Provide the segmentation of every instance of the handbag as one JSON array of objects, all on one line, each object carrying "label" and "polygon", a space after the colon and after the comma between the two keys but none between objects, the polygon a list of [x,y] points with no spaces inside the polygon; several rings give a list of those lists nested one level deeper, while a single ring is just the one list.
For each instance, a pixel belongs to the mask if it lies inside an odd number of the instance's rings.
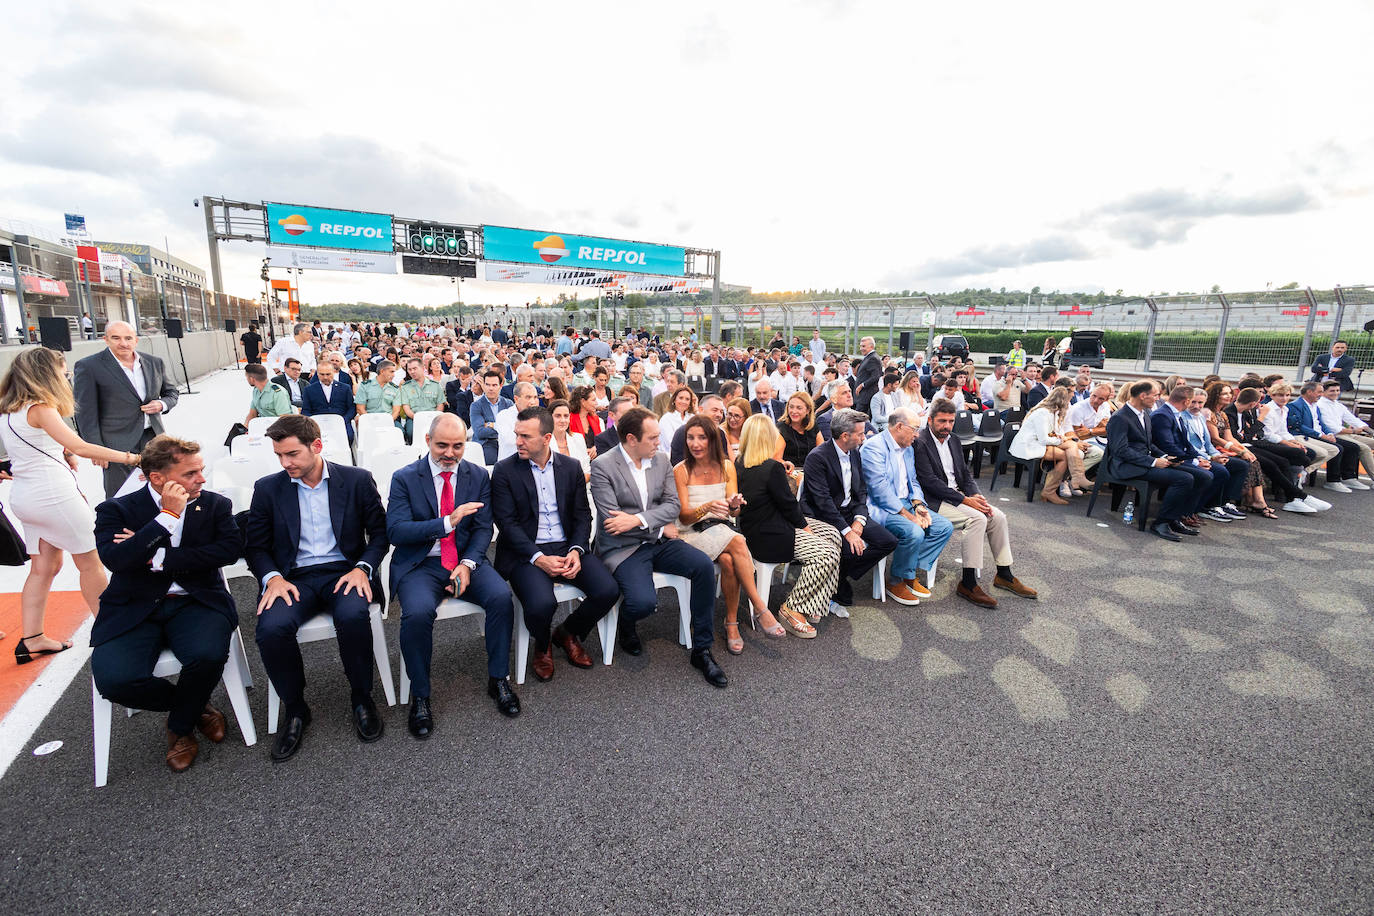
[{"label": "handbag", "polygon": [[0,565],[11,566],[21,566],[28,562],[29,558],[25,545],[7,516],[3,511],[3,505],[0,503]]},{"label": "handbag", "polygon": [[224,443],[225,447],[231,447],[233,439],[237,437],[248,433],[248,428],[242,423],[236,422],[231,427]]}]

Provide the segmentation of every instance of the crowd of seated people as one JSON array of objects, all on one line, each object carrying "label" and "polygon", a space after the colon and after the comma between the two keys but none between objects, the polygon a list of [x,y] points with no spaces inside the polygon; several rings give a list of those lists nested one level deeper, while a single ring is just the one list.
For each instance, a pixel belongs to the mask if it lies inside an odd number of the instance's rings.
[{"label": "crowd of seated people", "polygon": [[[386,593],[400,602],[400,650],[414,691],[406,727],[419,740],[435,732],[433,635],[441,602],[456,597],[482,609],[490,696],[501,714],[517,717],[522,706],[508,675],[517,607],[530,635],[534,676],[543,682],[556,676],[555,646],[575,669],[592,666],[583,642],[600,619],[619,606],[618,646],[632,656],[648,651],[637,625],[658,609],[654,572],[687,580],[688,659],[710,685],[724,688],[730,680],[714,656],[718,583],[727,653],[744,653],[738,603],[746,601],[751,626],[770,637],[819,638],[824,617],[849,618],[856,581],[873,574],[877,593],[907,607],[931,599],[936,564],[957,532],[960,543],[955,597],[996,609],[995,591],[1034,600],[1038,592],[1014,573],[1011,523],[983,493],[954,427],[963,410],[1021,422],[1007,449],[1015,458],[1044,465],[1043,501],[1062,506],[1089,489],[1102,469],[1115,481],[1149,480],[1165,487],[1150,530],[1169,541],[1198,535],[1204,524],[1330,509],[1310,492],[1319,473],[1334,493],[1369,489],[1359,470],[1371,471],[1371,429],[1342,403],[1341,358],[1296,391],[1283,377],[1129,382],[1116,391],[1084,367],[1068,378],[1020,353],[980,379],[971,362],[887,358],[865,337],[854,362],[820,345],[733,348],[631,332],[611,342],[571,329],[352,326],[346,332],[302,324],[245,374],[251,390],[248,419],[272,418],[266,434],[282,471],[260,478],[240,522],[198,488],[204,472],[196,444],[161,435],[144,449],[147,485],[96,510],[96,549],[119,578],[120,613],[145,643],[177,629],[172,613],[208,620],[224,616],[223,595],[206,584],[208,571],[245,557],[259,588],[256,643],[287,717],[270,753],[280,761],[297,754],[312,719],[296,632],[317,613],[333,618],[359,740],[378,740],[384,728],[372,699],[370,605]],[[229,639],[218,624],[195,648],[205,659],[177,694],[158,684],[142,641],[113,638],[101,651],[96,685],[110,698],[170,711],[168,765],[184,769],[195,757],[194,731],[223,737],[223,717],[206,701]],[[327,458],[318,416],[340,415],[352,444],[357,417],[383,413],[414,450],[415,461],[390,475],[383,500],[360,443],[356,466]],[[213,509],[217,549],[193,553],[182,547],[182,518],[203,508]],[[779,565],[796,571],[773,612],[758,578]],[[554,587],[562,581],[581,590],[570,617],[556,626]],[[984,552],[991,552],[993,575],[984,580]],[[187,530],[187,545],[208,535]]]}]

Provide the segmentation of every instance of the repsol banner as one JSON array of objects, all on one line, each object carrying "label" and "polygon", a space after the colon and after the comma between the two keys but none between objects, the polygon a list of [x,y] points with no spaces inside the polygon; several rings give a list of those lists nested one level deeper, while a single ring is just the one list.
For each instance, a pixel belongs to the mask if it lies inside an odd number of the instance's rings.
[{"label": "repsol banner", "polygon": [[394,249],[391,215],[273,203],[265,203],[268,240],[271,244],[393,253]]},{"label": "repsol banner", "polygon": [[682,277],[685,271],[685,250],[679,247],[494,226],[483,226],[483,255],[486,260],[551,265],[561,268],[585,268]]}]

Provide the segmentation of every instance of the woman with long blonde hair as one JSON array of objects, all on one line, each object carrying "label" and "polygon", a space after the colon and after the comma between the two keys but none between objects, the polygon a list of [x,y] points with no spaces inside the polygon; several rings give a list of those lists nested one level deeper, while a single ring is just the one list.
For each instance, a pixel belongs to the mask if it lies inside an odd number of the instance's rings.
[{"label": "woman with long blonde hair", "polygon": [[140,456],[85,442],[62,421],[74,413],[74,395],[66,377],[66,361],[59,351],[36,347],[20,351],[0,382],[0,436],[11,459],[14,481],[10,507],[23,529],[31,569],[21,592],[23,630],[14,651],[18,664],[68,649],[72,645],[48,638],[43,633],[47,596],[62,565],[64,552],[70,553],[79,572],[80,591],[93,615],[98,609],[98,598],[108,582],[95,549],[94,513],[77,485],[75,456],[136,466]]}]

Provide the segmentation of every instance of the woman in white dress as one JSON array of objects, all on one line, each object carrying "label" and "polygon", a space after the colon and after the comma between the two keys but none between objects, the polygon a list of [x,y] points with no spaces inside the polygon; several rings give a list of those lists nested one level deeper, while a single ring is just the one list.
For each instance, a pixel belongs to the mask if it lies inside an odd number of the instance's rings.
[{"label": "woman in white dress", "polygon": [[659,362],[657,351],[650,350],[645,360],[643,360],[645,376],[648,378],[656,379],[660,378],[663,365]]},{"label": "woman in white dress", "polygon": [[569,401],[561,399],[555,399],[549,402],[548,407],[553,417],[554,429],[551,447],[561,454],[579,460],[585,475],[589,481],[591,458],[595,456],[595,448],[589,449],[586,444],[585,437],[579,434],[569,434],[571,415]]},{"label": "woman in white dress", "polygon": [[659,449],[666,453],[671,453],[671,444],[676,433],[695,413],[697,406],[696,394],[684,384],[674,394],[669,406],[669,410],[659,419],[660,433]]},{"label": "woman in white dress", "polygon": [[20,665],[38,656],[61,652],[72,645],[46,637],[43,632],[47,596],[62,565],[64,552],[70,553],[79,572],[80,589],[92,614],[108,581],[96,552],[93,511],[77,485],[75,455],[97,461],[137,465],[139,456],[84,442],[61,419],[74,414],[74,401],[63,355],[58,351],[37,347],[20,352],[0,382],[0,434],[11,460],[14,480],[10,508],[22,526],[31,570],[21,591],[23,629],[14,653]]}]

